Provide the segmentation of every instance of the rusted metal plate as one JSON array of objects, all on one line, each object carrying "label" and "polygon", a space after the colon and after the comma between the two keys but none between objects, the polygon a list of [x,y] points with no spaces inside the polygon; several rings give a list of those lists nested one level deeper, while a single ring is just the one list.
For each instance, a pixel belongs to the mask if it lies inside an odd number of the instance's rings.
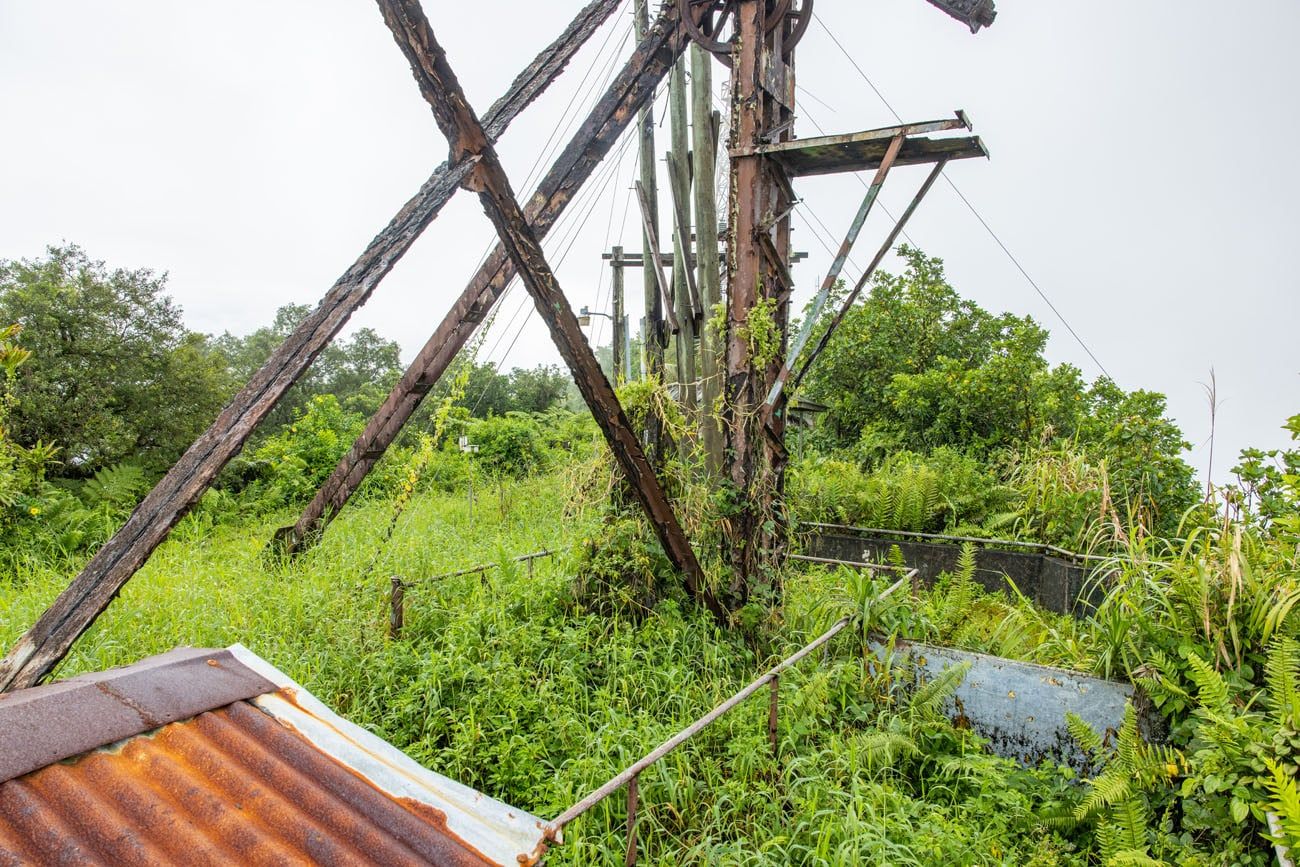
[{"label": "rusted metal plate", "polygon": [[[861,133],[802,139],[754,148],[755,152],[777,161],[794,177],[861,171],[879,168],[888,151],[890,138],[880,137],[878,130]],[[987,158],[989,153],[978,136],[971,136],[937,139],[920,136],[908,136],[894,164],[898,166],[935,163],[944,160]]]},{"label": "rusted metal plate", "polygon": [[0,783],[50,764],[231,703],[276,690],[276,685],[238,662],[228,650],[184,648],[150,658],[131,666],[77,677],[12,694],[0,694]]},{"label": "rusted metal plate", "polygon": [[541,821],[428,771],[380,739],[339,718],[278,671],[238,645],[223,655],[276,690],[234,703],[0,783],[0,864],[227,865],[295,864],[440,865],[459,867],[535,863],[543,852]]}]

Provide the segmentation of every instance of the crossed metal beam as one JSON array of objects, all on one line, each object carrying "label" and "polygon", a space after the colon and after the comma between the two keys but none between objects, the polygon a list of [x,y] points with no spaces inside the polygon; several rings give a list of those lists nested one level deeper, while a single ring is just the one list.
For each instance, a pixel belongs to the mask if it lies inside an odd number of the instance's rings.
[{"label": "crossed metal beam", "polygon": [[410,65],[422,95],[432,108],[436,122],[451,146],[451,159],[472,159],[476,164],[462,184],[476,194],[535,303],[574,379],[673,565],[684,574],[687,588],[720,618],[726,614],[707,587],[700,564],[613,389],[603,373],[519,203],[492,144],[470,104],[418,0],[376,0],[386,23]]}]

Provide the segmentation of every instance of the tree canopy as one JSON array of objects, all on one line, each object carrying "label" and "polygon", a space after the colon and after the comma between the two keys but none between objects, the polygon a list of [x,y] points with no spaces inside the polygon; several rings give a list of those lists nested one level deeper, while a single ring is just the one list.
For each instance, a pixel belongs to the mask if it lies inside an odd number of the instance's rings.
[{"label": "tree canopy", "polygon": [[[810,372],[802,394],[829,407],[822,433],[825,446],[851,450],[870,465],[902,450],[924,453],[943,447],[986,458],[1071,443],[1105,466],[1115,500],[1169,528],[1198,499],[1191,469],[1181,457],[1187,445],[1178,427],[1167,416],[1164,395],[1145,391],[1126,392],[1104,377],[1089,385],[1072,364],[1051,365],[1044,356],[1049,332],[1029,317],[992,313],[960,295],[946,279],[942,260],[905,245],[898,250],[907,265],[901,274],[878,273],[866,298],[853,306]],[[829,305],[831,311],[843,301],[842,285]],[[828,327],[829,313],[815,325],[815,334]]]},{"label": "tree canopy", "polygon": [[166,295],[166,277],[149,270],[110,269],[102,262],[90,259],[78,246],[49,247],[43,259],[0,261],[0,322],[21,325],[23,344],[36,360],[19,368],[13,386],[14,404],[9,422],[14,440],[24,444],[53,443],[61,449],[58,473],[81,477],[124,460],[158,469],[169,465],[212,420],[234,385],[226,364],[205,336],[185,329],[179,307]]}]

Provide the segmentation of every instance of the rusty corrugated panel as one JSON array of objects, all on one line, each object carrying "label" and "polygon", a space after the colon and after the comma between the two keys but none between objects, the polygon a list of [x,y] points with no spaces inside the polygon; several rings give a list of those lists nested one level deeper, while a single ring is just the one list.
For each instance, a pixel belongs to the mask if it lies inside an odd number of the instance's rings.
[{"label": "rusty corrugated panel", "polygon": [[134,737],[117,749],[97,751],[68,764],[56,764],[0,786],[0,863],[121,864],[312,864],[439,865],[475,867],[491,863],[447,832],[444,817],[431,808],[405,807],[254,706],[239,702],[188,721],[169,725],[149,736]]},{"label": "rusty corrugated panel", "polygon": [[0,783],[51,764],[209,710],[275,690],[276,685],[238,662],[229,650],[182,648],[144,660],[131,666],[81,676],[11,694],[0,694]]},{"label": "rusty corrugated panel", "polygon": [[[338,716],[268,663],[238,645],[227,650],[205,652],[271,690],[120,741],[0,783],[0,867],[21,864],[112,865],[351,864],[471,866],[533,864],[544,852],[541,820],[425,769],[386,742]],[[130,695],[148,701],[153,677],[166,685],[168,668],[149,662],[122,671],[140,674]],[[29,691],[28,704],[60,701],[58,691],[45,687]],[[205,660],[194,680],[210,681],[215,675]],[[195,692],[211,697],[200,682]]]}]

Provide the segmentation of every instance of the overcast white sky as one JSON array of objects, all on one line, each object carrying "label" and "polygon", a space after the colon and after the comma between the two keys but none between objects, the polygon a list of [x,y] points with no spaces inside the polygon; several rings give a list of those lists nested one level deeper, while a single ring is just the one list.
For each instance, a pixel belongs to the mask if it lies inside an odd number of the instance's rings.
[{"label": "overcast white sky", "polygon": [[[1241,447],[1282,445],[1284,419],[1300,410],[1298,251],[1300,168],[1290,149],[1300,135],[1293,88],[1300,77],[1300,4],[1290,0],[1066,3],[1000,0],[998,23],[975,37],[922,0],[819,0],[817,12],[906,121],[932,119],[964,107],[993,154],[992,160],[954,164],[947,170],[1122,386],[1164,391],[1204,473],[1209,422],[1202,383],[1219,374],[1219,477]],[[0,258],[37,257],[46,245],[70,240],[111,265],[165,270],[192,329],[251,331],[287,302],[314,303],[441,160],[448,150],[373,4],[359,0],[228,0],[222,4],[150,0],[0,0]],[[493,238],[474,198],[459,195],[354,320],[399,340],[408,359],[431,332]],[[473,102],[483,110],[583,5],[583,0],[426,2],[426,8]],[[912,223],[908,234],[922,249],[945,258],[955,287],[987,308],[1031,314],[1053,330],[1050,358],[1100,372],[952,191],[941,182]],[[640,248],[634,217],[626,219],[631,163],[627,159],[596,181],[546,245],[574,305],[607,303],[608,280],[598,255],[608,242]],[[801,136],[888,126],[894,118],[816,23],[799,51]],[[552,91],[517,121],[500,146],[517,189],[553,133],[566,125],[625,50],[630,17],[620,12]],[[830,260],[810,225],[814,213],[839,241],[863,188],[841,177],[804,182],[795,244],[813,255],[796,272],[803,303]],[[487,348],[506,367],[559,360],[518,287],[507,297]],[[896,171],[882,201],[898,214],[925,170]],[[865,263],[890,224],[878,211],[853,258]]]}]

